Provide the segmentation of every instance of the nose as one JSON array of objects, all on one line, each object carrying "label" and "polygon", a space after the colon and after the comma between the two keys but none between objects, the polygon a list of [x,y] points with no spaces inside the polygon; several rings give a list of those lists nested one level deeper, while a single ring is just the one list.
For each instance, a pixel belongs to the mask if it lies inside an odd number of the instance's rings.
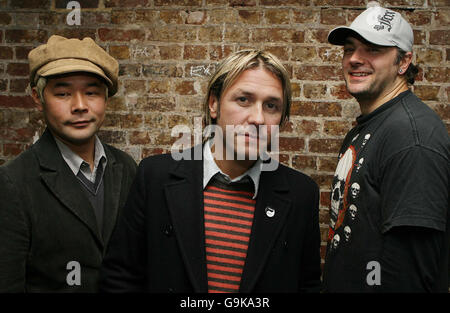
[{"label": "nose", "polygon": [[77,92],[73,95],[71,104],[72,112],[75,113],[83,113],[88,111],[88,107],[85,98],[81,92]]},{"label": "nose", "polygon": [[258,103],[251,108],[251,111],[248,119],[248,123],[250,124],[259,125],[263,125],[265,121],[263,108],[263,104],[262,103]]},{"label": "nose", "polygon": [[355,48],[355,49],[348,59],[349,63],[353,66],[359,65],[364,63],[364,56],[362,52],[364,52],[359,48]]}]

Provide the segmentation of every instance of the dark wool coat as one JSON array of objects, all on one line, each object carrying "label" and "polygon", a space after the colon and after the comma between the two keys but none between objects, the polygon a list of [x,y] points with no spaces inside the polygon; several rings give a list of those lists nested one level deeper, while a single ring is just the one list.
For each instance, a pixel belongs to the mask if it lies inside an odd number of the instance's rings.
[{"label": "dark wool coat", "polygon": [[[199,160],[187,160],[175,161],[170,154],[149,157],[141,162],[121,218],[111,240],[101,271],[100,291],[111,292],[207,292],[207,280],[203,199],[203,162]],[[318,215],[319,190],[316,184],[307,176],[280,164],[276,171],[263,171],[261,175],[254,217],[248,251],[239,292],[285,292],[318,291],[320,284],[320,239]],[[268,206],[275,210],[274,216],[270,217],[264,212]]]},{"label": "dark wool coat", "polygon": [[[123,206],[136,171],[136,163],[129,155],[108,145],[103,145],[108,160],[104,175],[104,216],[103,233],[99,232],[94,211],[79,182],[62,157],[48,128],[38,141],[14,160],[0,167],[0,292],[95,292],[98,288],[98,273],[106,247],[117,219],[118,214]],[[80,271],[79,284],[73,284],[72,271],[77,269],[73,261],[78,262]]]}]

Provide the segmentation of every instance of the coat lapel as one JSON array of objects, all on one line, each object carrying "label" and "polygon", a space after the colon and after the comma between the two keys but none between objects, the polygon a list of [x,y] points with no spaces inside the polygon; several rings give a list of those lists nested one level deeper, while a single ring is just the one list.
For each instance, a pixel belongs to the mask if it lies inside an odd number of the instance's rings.
[{"label": "coat lapel", "polygon": [[[261,173],[260,184],[256,203],[254,220],[245,264],[241,281],[240,292],[251,292],[253,289],[263,269],[274,244],[285,222],[291,206],[291,201],[285,197],[289,187],[283,174],[278,170],[270,172],[265,171]],[[266,209],[271,210],[273,214],[266,214]]]},{"label": "coat lapel", "polygon": [[203,162],[200,160],[183,160],[177,162],[176,167],[170,172],[173,178],[172,182],[165,185],[165,194],[176,237],[179,244],[184,263],[195,292],[207,292],[206,254],[205,249],[204,220],[202,179],[203,177]]},{"label": "coat lapel", "polygon": [[84,224],[88,227],[100,246],[103,247],[103,243],[99,233],[93,208],[81,189],[78,180],[63,159],[49,130],[47,129],[36,144],[33,147],[40,164],[41,170],[40,176],[53,195]]},{"label": "coat lapel", "polygon": [[117,219],[120,202],[120,198],[122,186],[123,164],[117,163],[114,156],[110,151],[107,146],[104,145],[104,147],[108,162],[106,167],[103,179],[104,179],[104,206],[103,229],[103,241],[106,247],[108,243]]}]

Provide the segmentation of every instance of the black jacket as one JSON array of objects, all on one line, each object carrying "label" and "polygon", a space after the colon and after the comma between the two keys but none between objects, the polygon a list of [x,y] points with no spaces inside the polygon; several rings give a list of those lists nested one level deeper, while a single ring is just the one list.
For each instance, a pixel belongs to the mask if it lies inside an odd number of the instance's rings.
[{"label": "black jacket", "polygon": [[[14,160],[0,167],[0,292],[95,292],[98,288],[98,274],[102,259],[120,210],[123,206],[136,171],[136,163],[129,155],[110,146],[103,144],[108,161],[104,174],[104,217],[103,234],[99,233],[93,208],[73,173],[63,159],[48,128],[38,141]],[[80,268],[80,285],[69,285],[66,278],[74,268],[71,261],[79,262]]]},{"label": "black jacket", "polygon": [[[141,162],[121,218],[111,240],[101,271],[100,291],[111,292],[207,292],[207,281],[203,200],[203,162],[199,160],[187,160],[175,161],[170,154],[149,157]],[[276,171],[263,171],[261,175],[251,235],[240,288],[240,292],[283,292],[318,291],[320,284],[320,240],[318,216],[319,189],[315,183],[307,176],[280,164]],[[266,215],[265,210],[268,205],[275,210],[275,215],[271,218]]]}]

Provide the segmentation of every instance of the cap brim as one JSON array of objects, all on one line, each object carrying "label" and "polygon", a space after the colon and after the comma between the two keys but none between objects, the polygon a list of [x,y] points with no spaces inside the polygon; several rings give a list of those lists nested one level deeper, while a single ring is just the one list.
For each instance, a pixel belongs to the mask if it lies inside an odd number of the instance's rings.
[{"label": "cap brim", "polygon": [[81,72],[85,72],[95,74],[103,78],[108,86],[109,94],[114,87],[112,82],[103,71],[101,68],[92,63],[88,61],[75,59],[61,59],[51,62],[50,62],[40,68],[37,72],[35,76],[35,80],[37,80],[39,76],[46,77],[57,75],[72,73]]},{"label": "cap brim", "polygon": [[369,32],[361,29],[346,27],[347,26],[342,26],[334,29],[329,33],[328,38],[328,42],[335,45],[344,45],[346,38],[352,35],[358,35],[368,42],[378,45],[383,46],[395,46],[395,44],[390,41],[385,39],[383,36],[372,33],[374,32]]}]

